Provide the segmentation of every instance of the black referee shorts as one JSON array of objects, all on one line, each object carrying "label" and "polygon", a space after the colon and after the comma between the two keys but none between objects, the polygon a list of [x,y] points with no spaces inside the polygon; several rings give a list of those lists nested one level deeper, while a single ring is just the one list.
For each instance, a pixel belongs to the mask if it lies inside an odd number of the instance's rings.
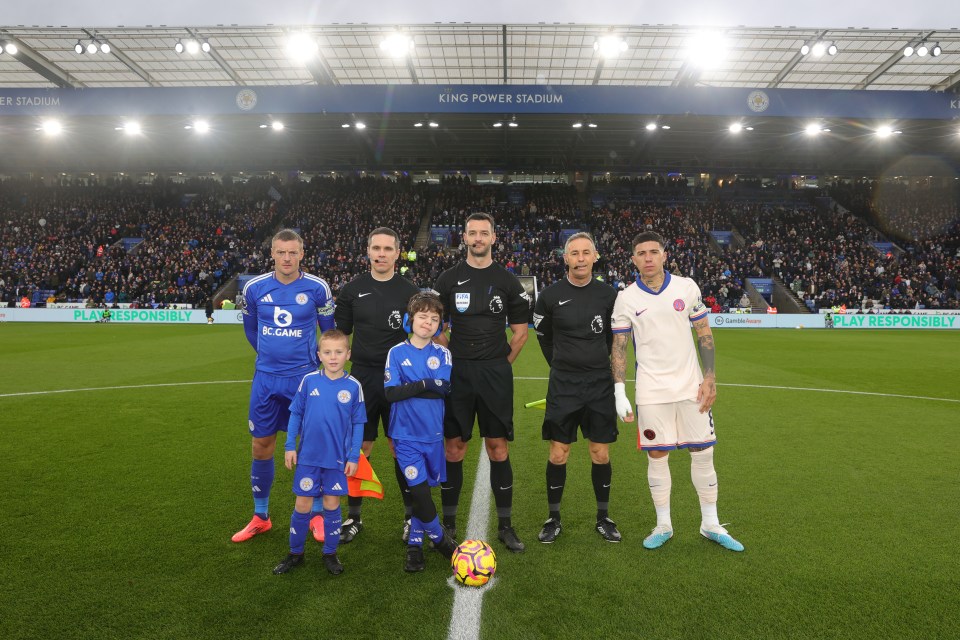
[{"label": "black referee shorts", "polygon": [[378,436],[378,423],[382,421],[384,435],[389,437],[390,404],[386,400],[384,392],[384,367],[370,367],[358,365],[352,365],[350,374],[360,382],[363,391],[367,420],[364,429],[363,441],[375,441]]},{"label": "black referee shorts", "polygon": [[444,426],[444,436],[449,439],[459,437],[465,442],[471,440],[475,418],[481,437],[514,439],[513,420],[513,373],[511,364],[504,358],[496,360],[455,360],[451,372],[451,392],[447,399]]},{"label": "black referee shorts", "polygon": [[577,441],[577,428],[581,429],[585,439],[598,443],[611,443],[617,441],[618,431],[613,381],[609,370],[590,371],[581,373],[551,370],[548,385],[546,411],[542,428],[542,439],[568,444]]}]

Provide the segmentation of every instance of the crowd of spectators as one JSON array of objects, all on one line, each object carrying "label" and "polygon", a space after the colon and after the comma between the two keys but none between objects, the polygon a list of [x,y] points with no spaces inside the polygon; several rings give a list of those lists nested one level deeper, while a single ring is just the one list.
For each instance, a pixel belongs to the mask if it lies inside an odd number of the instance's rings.
[{"label": "crowd of spectators", "polygon": [[[52,290],[52,300],[143,306],[200,305],[237,273],[261,273],[272,268],[267,239],[277,228],[288,226],[301,230],[308,248],[303,268],[326,278],[335,293],[349,280],[367,270],[366,235],[377,226],[390,226],[400,233],[404,250],[413,248],[425,214],[431,213],[430,226],[446,228],[451,243],[432,243],[398,265],[418,286],[431,286],[441,272],[464,258],[460,235],[465,217],[475,211],[491,212],[497,219],[496,259],[518,275],[536,276],[541,289],[563,277],[562,242],[564,230],[587,230],[595,235],[600,256],[596,274],[621,289],[637,278],[628,243],[637,232],[653,228],[668,239],[669,271],[694,278],[714,312],[748,304],[744,285],[747,277],[777,277],[812,309],[843,305],[855,309],[877,305],[895,309],[960,307],[957,289],[960,243],[957,189],[928,186],[920,189],[866,182],[833,185],[831,193],[840,205],[762,202],[704,197],[677,198],[670,190],[681,187],[680,179],[640,178],[633,187],[664,189],[666,198],[605,197],[601,207],[569,185],[475,185],[463,177],[437,185],[368,177],[340,178],[282,184],[277,180],[254,179],[227,185],[215,180],[159,181],[144,186],[127,182],[49,187],[25,181],[0,182],[0,298],[6,302]],[[711,230],[734,230],[738,241],[718,252],[710,237]],[[878,250],[873,243],[881,233],[897,243],[892,250]],[[121,238],[144,238],[127,250]]]}]

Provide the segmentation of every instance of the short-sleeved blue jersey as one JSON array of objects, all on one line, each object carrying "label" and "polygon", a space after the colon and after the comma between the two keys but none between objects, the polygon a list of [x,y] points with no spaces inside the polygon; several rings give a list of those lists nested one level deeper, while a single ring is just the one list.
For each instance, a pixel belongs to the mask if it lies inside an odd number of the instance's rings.
[{"label": "short-sleeved blue jersey", "polygon": [[281,376],[301,375],[318,368],[317,345],[317,323],[323,331],[334,328],[334,301],[329,285],[321,278],[304,273],[290,284],[283,284],[276,279],[274,271],[252,279],[245,284],[241,298],[244,327],[248,339],[257,353],[256,370]]},{"label": "short-sleeved blue jersey", "polygon": [[306,374],[290,406],[291,413],[285,450],[297,450],[297,464],[342,470],[347,461],[358,461],[363,428],[367,418],[361,384],[354,378],[345,374],[333,381],[321,371]]},{"label": "short-sleeved blue jersey", "polygon": [[[388,353],[384,376],[384,387],[400,386],[424,379],[441,379],[449,382],[452,364],[451,352],[441,345],[431,342],[422,349],[418,349],[407,340],[393,347]],[[417,396],[391,404],[389,434],[393,439],[423,442],[436,442],[443,439],[444,402],[443,398],[434,398]]]}]

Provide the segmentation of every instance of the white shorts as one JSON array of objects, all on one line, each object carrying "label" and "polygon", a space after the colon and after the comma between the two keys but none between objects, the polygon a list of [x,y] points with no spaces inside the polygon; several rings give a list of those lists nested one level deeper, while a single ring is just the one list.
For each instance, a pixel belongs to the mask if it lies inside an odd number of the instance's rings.
[{"label": "white shorts", "polygon": [[712,409],[704,413],[699,413],[699,404],[695,399],[670,403],[637,406],[636,417],[638,428],[638,450],[670,450],[691,447],[705,447],[715,444],[716,440]]}]

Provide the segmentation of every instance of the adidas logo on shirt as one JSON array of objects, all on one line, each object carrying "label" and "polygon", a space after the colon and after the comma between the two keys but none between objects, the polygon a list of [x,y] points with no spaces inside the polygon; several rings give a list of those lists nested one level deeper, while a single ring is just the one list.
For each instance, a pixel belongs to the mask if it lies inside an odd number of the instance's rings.
[{"label": "adidas logo on shirt", "polygon": [[331,486],[331,490],[337,491],[341,491],[343,490],[338,481],[332,488]]},{"label": "adidas logo on shirt", "polygon": [[310,394],[310,396],[318,396],[320,395],[318,389],[313,389]]},{"label": "adidas logo on shirt", "polygon": [[261,303],[272,303],[274,302],[271,295],[267,294],[262,298],[260,300]]},{"label": "adidas logo on shirt", "polygon": [[409,359],[405,359],[405,360],[401,362],[401,366],[413,366],[411,361]]}]

